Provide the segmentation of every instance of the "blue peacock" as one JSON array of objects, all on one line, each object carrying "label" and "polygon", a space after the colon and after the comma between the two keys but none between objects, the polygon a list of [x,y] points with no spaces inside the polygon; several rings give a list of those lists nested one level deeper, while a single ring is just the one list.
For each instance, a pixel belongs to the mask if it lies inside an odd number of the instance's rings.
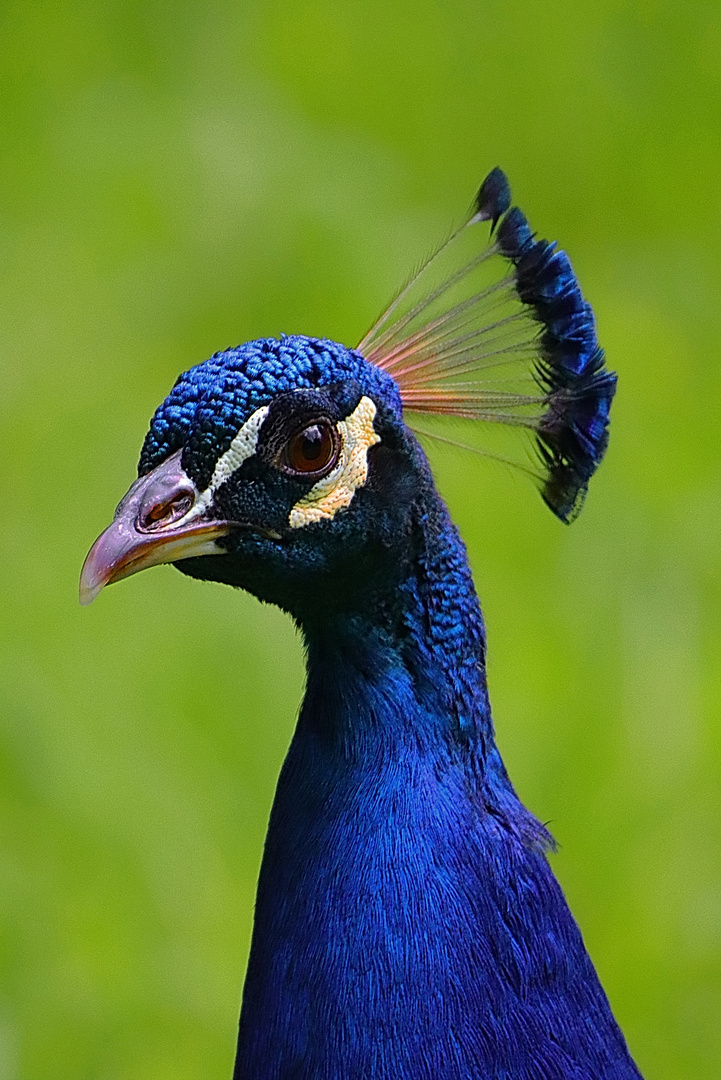
[{"label": "blue peacock", "polygon": [[290,613],[302,632],[307,652],[307,685],[296,728],[278,783],[260,873],[252,943],[242,1003],[235,1080],[625,1080],[640,1077],[547,859],[553,838],[519,801],[497,750],[486,683],[484,626],[463,543],[437,490],[418,433],[449,414],[475,432],[507,430],[523,449],[520,464],[535,480],[547,505],[563,521],[573,520],[606,447],[616,376],[605,368],[592,314],[565,253],[535,235],[511,199],[507,177],[497,168],[485,179],[466,218],[408,283],[357,348],[303,336],[258,340],[219,353],[180,376],[152,419],[140,456],[138,477],[85,561],[80,599],[87,604],[106,585],[154,564],[173,563],[188,576],[238,586]]}]

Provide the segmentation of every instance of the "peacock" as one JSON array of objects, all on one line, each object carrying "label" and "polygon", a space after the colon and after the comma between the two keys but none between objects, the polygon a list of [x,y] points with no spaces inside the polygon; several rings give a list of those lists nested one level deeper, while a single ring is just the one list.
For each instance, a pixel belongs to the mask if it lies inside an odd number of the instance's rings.
[{"label": "peacock", "polygon": [[547,857],[554,839],[517,797],[496,745],[486,680],[484,625],[464,546],[434,483],[423,436],[444,438],[441,416],[491,437],[491,456],[513,461],[493,433],[507,433],[518,447],[516,463],[532,478],[549,508],[564,523],[576,517],[608,442],[609,411],[617,384],[597,340],[594,318],[565,252],[535,235],[512,199],[506,174],[495,168],[485,179],[465,219],[412,277],[357,348],[298,334],[262,339],[227,349],[181,374],[153,417],[140,454],[138,476],[85,560],[80,601],[88,604],[104,586],[156,564],[172,563],[192,578],[227,583],[286,610],[300,629],[308,658],[305,695],[274,799],[259,877],[253,934],[241,1009],[234,1080],[628,1080],[640,1077]]}]

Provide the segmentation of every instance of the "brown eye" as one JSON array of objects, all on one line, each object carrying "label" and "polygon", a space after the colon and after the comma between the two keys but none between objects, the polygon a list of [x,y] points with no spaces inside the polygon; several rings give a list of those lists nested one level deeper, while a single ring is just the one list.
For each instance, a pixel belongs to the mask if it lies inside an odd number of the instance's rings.
[{"label": "brown eye", "polygon": [[339,450],[337,432],[328,422],[316,422],[293,435],[286,444],[283,457],[285,465],[289,471],[304,475],[321,473],[330,469],[337,461]]}]

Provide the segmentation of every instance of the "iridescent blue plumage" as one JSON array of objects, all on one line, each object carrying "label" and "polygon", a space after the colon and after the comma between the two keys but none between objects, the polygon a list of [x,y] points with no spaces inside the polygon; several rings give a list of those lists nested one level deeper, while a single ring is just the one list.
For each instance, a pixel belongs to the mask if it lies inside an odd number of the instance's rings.
[{"label": "iridescent blue plumage", "polygon": [[[435,287],[404,315],[397,301],[358,349],[298,335],[252,342],[216,355],[182,375],[153,418],[140,458],[139,479],[119,509],[119,526],[99,539],[83,572],[88,597],[103,583],[156,561],[174,561],[188,575],[238,586],[289,611],[302,631],[307,653],[307,687],[296,730],[278,783],[260,875],[253,936],[241,1014],[235,1080],[639,1080],[636,1069],[546,856],[553,839],[516,796],[496,746],[486,680],[484,626],[463,544],[435,487],[425,453],[404,419],[409,410],[439,411],[528,428],[542,447],[544,499],[563,521],[573,517],[605,449],[615,376],[605,371],[593,321],[566,255],[533,235],[498,169],[479,191],[469,224],[490,220],[496,240],[449,280],[453,286],[493,259],[503,262],[503,277],[436,311],[449,287]],[[438,386],[448,373],[484,371],[509,359],[524,365],[535,390],[529,394],[490,391],[482,384]],[[493,323],[477,319],[496,303],[512,306]]]}]

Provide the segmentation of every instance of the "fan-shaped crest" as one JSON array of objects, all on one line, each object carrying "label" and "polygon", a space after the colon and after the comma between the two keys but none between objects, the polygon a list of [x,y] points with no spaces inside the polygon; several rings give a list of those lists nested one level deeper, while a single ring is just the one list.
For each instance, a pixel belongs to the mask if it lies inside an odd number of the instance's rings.
[{"label": "fan-shaped crest", "polygon": [[[503,171],[495,168],[482,184],[468,218],[420,268],[357,347],[363,356],[395,378],[406,410],[416,414],[439,414],[518,427],[533,432],[541,471],[537,473],[545,502],[562,521],[569,522],[579,513],[589,482],[607,447],[609,410],[616,387],[616,375],[604,368],[604,355],[597,342],[593,312],[583,297],[567,255],[552,242],[536,239],[520,209],[510,207],[510,188]],[[479,248],[479,227],[490,220],[490,240]]]}]

